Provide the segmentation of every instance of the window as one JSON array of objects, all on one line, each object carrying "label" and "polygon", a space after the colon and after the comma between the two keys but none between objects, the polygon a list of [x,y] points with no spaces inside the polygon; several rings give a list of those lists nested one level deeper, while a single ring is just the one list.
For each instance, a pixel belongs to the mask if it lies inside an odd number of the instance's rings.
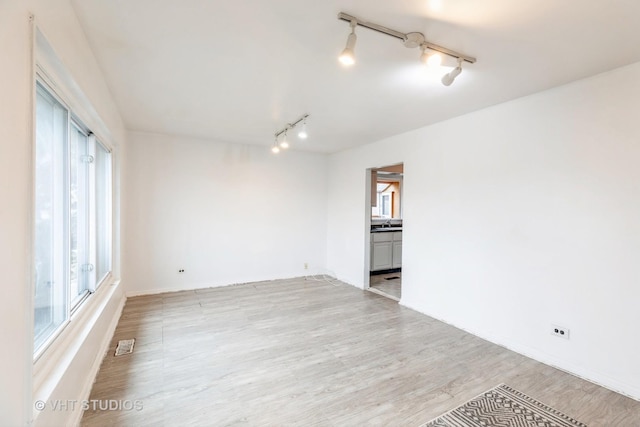
[{"label": "window", "polygon": [[95,200],[96,216],[95,220],[96,232],[96,278],[99,284],[108,275],[111,270],[112,255],[111,238],[112,234],[111,199],[112,195],[111,186],[112,178],[111,153],[104,147],[98,143],[95,152]]},{"label": "window", "polygon": [[59,248],[64,245],[63,199],[64,175],[64,150],[67,138],[68,111],[58,102],[38,86],[36,108],[35,187],[35,311],[34,316],[35,348],[39,349],[46,340],[65,321],[67,309],[67,300],[64,268],[65,258]]},{"label": "window", "polygon": [[51,341],[67,322],[72,314],[110,273],[112,256],[111,245],[111,198],[112,190],[111,167],[111,154],[52,92],[38,81],[36,93],[35,191],[34,256],[35,280],[34,311],[34,349],[37,354]]},{"label": "window", "polygon": [[391,193],[379,193],[379,201],[380,213],[380,217],[385,218],[391,218]]},{"label": "window", "polygon": [[372,206],[372,218],[383,218],[387,219],[396,217],[397,213],[397,209],[394,208],[394,200],[397,199],[397,193],[396,189],[399,188],[399,183],[390,181],[378,181],[376,184],[376,196],[377,198],[375,206]]}]

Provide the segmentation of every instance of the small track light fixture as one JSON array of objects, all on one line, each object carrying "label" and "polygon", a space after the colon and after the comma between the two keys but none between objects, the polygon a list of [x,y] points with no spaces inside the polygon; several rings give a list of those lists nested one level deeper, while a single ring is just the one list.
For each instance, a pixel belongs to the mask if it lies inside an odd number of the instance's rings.
[{"label": "small track light fixture", "polygon": [[356,21],[354,20],[350,21],[351,32],[348,37],[345,49],[342,52],[338,60],[345,66],[351,66],[355,63],[355,59],[354,50],[357,39],[357,37],[355,33],[355,29],[357,25]]},{"label": "small track light fixture", "polygon": [[449,86],[453,83],[456,78],[456,77],[460,75],[462,71],[462,60],[458,58],[458,65],[451,71],[443,76],[441,80],[443,85],[448,86]]},{"label": "small track light fixture", "polygon": [[442,62],[442,57],[440,53],[434,52],[428,53],[425,45],[421,46],[422,53],[420,58],[422,63],[429,67],[433,67],[433,68],[441,66]]},{"label": "small track light fixture", "polygon": [[[306,121],[310,114],[305,114],[299,118],[295,121],[286,125],[286,126],[275,133],[275,140],[271,150],[275,154],[279,153],[282,149],[286,149],[290,147],[290,144],[287,138],[288,131],[294,129],[298,124],[303,123],[303,126],[297,136],[301,139],[306,139],[308,135],[306,128]],[[281,141],[279,143],[279,136],[284,135]]]},{"label": "small track light fixture", "polygon": [[290,146],[287,140],[287,131],[285,131],[284,136],[282,140],[279,145],[281,147],[279,148],[286,149]]},{"label": "small track light fixture", "polygon": [[306,116],[303,121],[302,127],[298,134],[298,137],[301,139],[305,139],[308,137],[306,121]]},{"label": "small track light fixture", "polygon": [[351,30],[346,46],[339,58],[340,62],[345,65],[351,65],[355,63],[355,59],[353,51],[356,42],[355,27],[361,26],[398,39],[408,48],[413,48],[420,47],[422,53],[420,58],[422,62],[429,66],[434,68],[440,66],[442,62],[442,54],[457,59],[458,63],[457,67],[442,77],[442,83],[446,86],[451,85],[457,76],[461,73],[462,69],[461,64],[465,62],[472,64],[476,62],[476,58],[468,56],[444,47],[432,43],[426,40],[423,34],[418,32],[403,33],[374,23],[366,22],[342,12],[338,14],[338,19],[349,22]]}]

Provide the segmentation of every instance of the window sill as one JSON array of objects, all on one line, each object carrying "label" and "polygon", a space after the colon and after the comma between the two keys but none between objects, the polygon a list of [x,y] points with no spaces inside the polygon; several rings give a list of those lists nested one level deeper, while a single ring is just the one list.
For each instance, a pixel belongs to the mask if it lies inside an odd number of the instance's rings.
[{"label": "window sill", "polygon": [[[73,314],[64,328],[55,339],[34,362],[33,373],[33,401],[40,400],[46,402],[51,398],[52,394],[71,366],[73,362],[92,332],[94,327],[110,303],[117,297],[119,307],[114,319],[109,320],[117,322],[126,298],[121,288],[120,280],[111,280],[106,282],[93,293],[87,299]],[[108,345],[110,337],[100,337],[100,339]],[[76,373],[81,378],[86,378],[88,372]],[[40,413],[34,409],[33,417],[34,421]],[[105,350],[100,351],[98,357],[102,357]],[[91,377],[89,386],[94,382]],[[86,385],[78,384],[84,389]],[[85,390],[78,390],[79,394]],[[76,397],[69,396],[69,400]]]}]

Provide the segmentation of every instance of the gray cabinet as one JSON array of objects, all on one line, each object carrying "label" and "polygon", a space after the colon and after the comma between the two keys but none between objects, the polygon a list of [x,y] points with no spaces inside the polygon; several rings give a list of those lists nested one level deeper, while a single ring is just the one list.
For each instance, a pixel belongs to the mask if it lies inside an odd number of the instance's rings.
[{"label": "gray cabinet", "polygon": [[370,270],[375,271],[386,270],[394,268],[401,268],[402,262],[402,231],[395,231],[393,232],[379,232],[371,233],[371,259]]},{"label": "gray cabinet", "polygon": [[393,242],[392,259],[393,263],[392,264],[392,268],[401,268],[402,266],[402,242],[401,240],[399,241],[395,241]]}]

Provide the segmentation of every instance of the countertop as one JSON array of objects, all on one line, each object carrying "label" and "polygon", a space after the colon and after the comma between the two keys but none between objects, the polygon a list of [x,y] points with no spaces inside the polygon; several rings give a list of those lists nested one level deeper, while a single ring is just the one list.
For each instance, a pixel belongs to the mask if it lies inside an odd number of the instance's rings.
[{"label": "countertop", "polygon": [[389,232],[402,231],[402,227],[394,226],[390,227],[385,227],[373,228],[371,229],[371,233],[385,232]]}]

